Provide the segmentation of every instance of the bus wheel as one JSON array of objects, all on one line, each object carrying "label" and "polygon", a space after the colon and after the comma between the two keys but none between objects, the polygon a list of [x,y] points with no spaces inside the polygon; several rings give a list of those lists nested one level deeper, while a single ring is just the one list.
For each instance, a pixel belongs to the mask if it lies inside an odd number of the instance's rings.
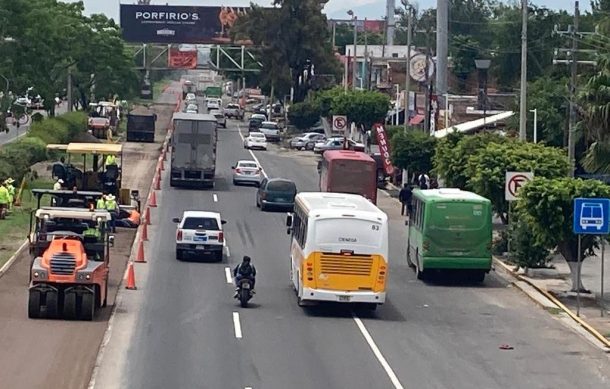
[{"label": "bus wheel", "polygon": [[483,283],[486,275],[485,271],[473,271],[470,275],[470,279],[471,279],[473,283]]},{"label": "bus wheel", "polygon": [[416,252],[416,263],[414,268],[415,268],[416,275],[418,280],[425,280],[427,274],[426,274],[425,270],[421,270],[420,268],[419,255],[417,250]]},{"label": "bus wheel", "polygon": [[368,303],[364,305],[364,308],[369,311],[376,311],[378,304],[374,303]]},{"label": "bus wheel", "polygon": [[406,258],[408,266],[413,269],[415,268],[415,264],[411,261],[410,250],[407,246],[407,253]]}]

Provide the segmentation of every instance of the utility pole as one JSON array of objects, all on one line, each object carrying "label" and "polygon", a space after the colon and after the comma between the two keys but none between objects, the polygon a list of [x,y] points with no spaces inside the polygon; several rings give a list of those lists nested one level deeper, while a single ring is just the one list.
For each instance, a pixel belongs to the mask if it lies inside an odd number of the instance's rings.
[{"label": "utility pole", "polygon": [[412,9],[409,4],[405,4],[407,15],[407,56],[406,61],[405,84],[405,102],[404,129],[405,133],[407,132],[409,119],[409,114],[410,86],[410,65],[411,55],[412,33]]},{"label": "utility pole", "polygon": [[387,17],[386,33],[387,45],[390,46],[394,45],[395,25],[395,0],[387,0],[386,3],[386,19]]},{"label": "utility pole", "polygon": [[579,25],[579,2],[575,0],[574,25],[572,31],[572,41],[571,64],[570,91],[570,108],[569,119],[568,142],[568,151],[569,173],[570,178],[574,176],[575,164],[575,148],[576,138],[575,134],[576,118],[576,93],[577,71],[577,58],[578,42],[577,37]]},{"label": "utility pole", "polygon": [[361,85],[364,90],[369,90],[367,82],[368,80],[367,74],[368,72],[368,36],[366,28],[366,23],[367,19],[365,17],[364,28],[364,65],[363,70],[362,81]]},{"label": "utility pole", "polygon": [[[447,79],[448,57],[448,18],[449,0],[437,0],[437,7],[436,20],[437,24],[436,43],[436,92],[438,97],[442,99],[447,92]],[[448,103],[446,100],[442,106],[447,110],[448,108]]]},{"label": "utility pole", "polygon": [[354,50],[353,54],[352,85],[352,89],[354,90],[356,89],[357,71],[357,18],[354,14],[353,19],[353,28],[354,26],[353,40]]},{"label": "utility pole", "polygon": [[527,110],[527,30],[528,8],[528,4],[527,0],[521,0],[522,12],[522,31],[521,40],[522,44],[521,57],[521,68],[520,91],[520,108],[519,131],[519,136],[520,140],[526,140]]},{"label": "utility pole", "polygon": [[430,134],[431,110],[432,87],[432,83],[431,78],[429,74],[430,73],[431,49],[430,36],[431,32],[429,29],[426,33],[426,47],[427,45],[425,68],[425,107],[424,126],[424,130],[426,134]]}]

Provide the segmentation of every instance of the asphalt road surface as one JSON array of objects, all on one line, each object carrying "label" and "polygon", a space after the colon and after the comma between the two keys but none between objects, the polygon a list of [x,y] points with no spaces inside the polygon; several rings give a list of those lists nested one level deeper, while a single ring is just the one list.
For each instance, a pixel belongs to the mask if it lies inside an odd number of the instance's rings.
[{"label": "asphalt road surface", "polygon": [[[465,388],[581,388],[600,389],[610,387],[610,363],[607,356],[538,307],[495,275],[488,276],[483,286],[445,283],[427,284],[417,281],[404,259],[405,228],[396,201],[380,193],[379,205],[390,215],[390,268],[388,301],[375,312],[351,311],[349,307],[333,305],[304,309],[297,306],[296,297],[289,282],[289,242],[283,212],[261,212],[255,205],[255,187],[232,186],[230,167],[239,159],[253,159],[244,148],[235,121],[230,121],[227,130],[219,129],[217,180],[214,190],[187,190],[170,188],[166,177],[159,197],[161,206],[154,211],[152,237],[146,247],[148,263],[137,266],[138,291],[123,291],[112,333],[95,381],[95,388],[262,388],[266,389],[307,388],[317,389],[372,388]],[[223,263],[177,261],[175,257],[175,226],[170,219],[192,209],[220,211],[225,221],[226,251]],[[309,153],[285,152],[272,146],[269,151],[254,152],[268,175],[294,179],[300,191],[317,191],[316,161]],[[234,289],[227,275],[227,268],[233,268],[244,254],[251,255],[258,271],[256,294],[249,308],[242,309],[232,297]],[[500,350],[502,344],[509,344],[513,350]]]},{"label": "asphalt road surface", "polygon": [[[27,132],[31,124],[31,119],[29,122],[17,127],[14,124],[8,125],[9,132],[0,132],[0,146],[14,141],[24,136]],[[56,115],[60,115],[67,112],[67,104],[63,101],[56,109]],[[46,117],[46,111],[41,110],[37,110],[32,112],[33,113],[41,112]]]}]

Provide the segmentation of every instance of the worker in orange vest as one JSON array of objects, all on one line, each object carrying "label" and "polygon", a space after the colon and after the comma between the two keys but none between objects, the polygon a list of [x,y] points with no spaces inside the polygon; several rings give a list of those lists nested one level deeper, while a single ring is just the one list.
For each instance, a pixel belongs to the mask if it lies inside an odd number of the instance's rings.
[{"label": "worker in orange vest", "polygon": [[130,211],[128,216],[129,217],[116,220],[116,226],[118,227],[131,228],[137,228],[140,224],[140,219],[141,215],[138,211],[134,209],[134,210]]}]

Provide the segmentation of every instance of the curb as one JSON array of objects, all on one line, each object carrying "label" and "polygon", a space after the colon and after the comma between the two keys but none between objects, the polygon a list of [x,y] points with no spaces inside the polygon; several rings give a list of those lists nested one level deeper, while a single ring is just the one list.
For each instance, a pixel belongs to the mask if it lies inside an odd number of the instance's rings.
[{"label": "curb", "polygon": [[27,249],[29,241],[26,239],[22,244],[9,259],[0,269],[0,278],[5,274],[16,261],[19,256]]},{"label": "curb", "polygon": [[533,296],[531,291],[526,290],[522,283],[524,283],[535,290],[535,291],[554,304],[556,308],[566,313],[571,319],[577,323],[586,331],[601,343],[602,349],[606,352],[610,352],[610,341],[585,321],[579,317],[572,311],[551,294],[545,290],[541,289],[532,282],[513,271],[510,267],[502,261],[494,257],[493,260],[495,264],[501,267],[520,282],[512,282],[512,284],[528,296],[535,302],[547,310],[548,307],[537,298]]}]

